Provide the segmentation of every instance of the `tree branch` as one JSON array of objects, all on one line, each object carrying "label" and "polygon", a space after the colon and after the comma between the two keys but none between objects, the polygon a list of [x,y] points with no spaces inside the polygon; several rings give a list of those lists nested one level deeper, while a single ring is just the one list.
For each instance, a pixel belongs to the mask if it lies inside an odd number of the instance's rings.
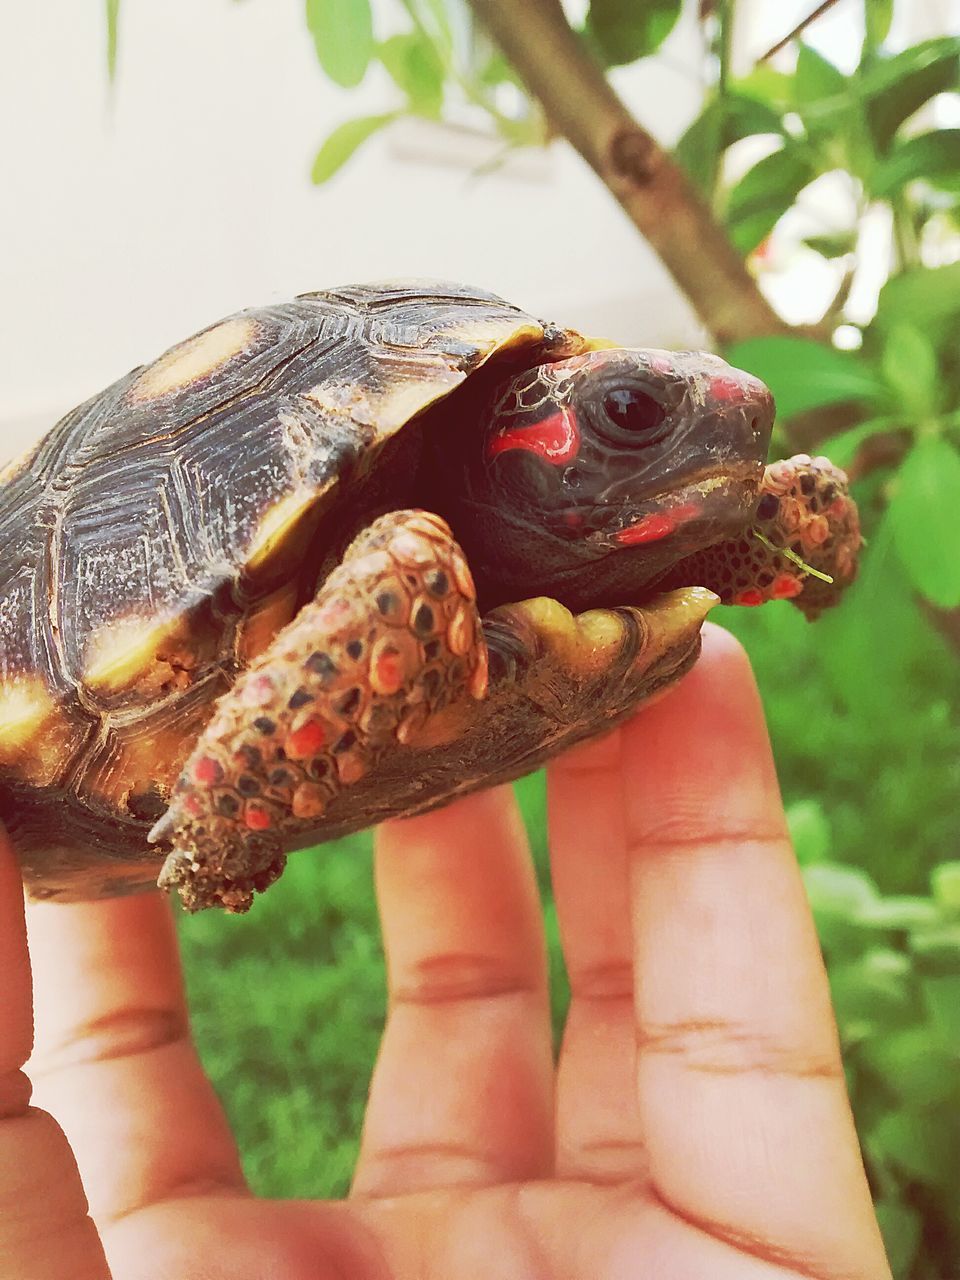
[{"label": "tree branch", "polygon": [[795,39],[803,34],[808,27],[837,4],[837,0],[824,0],[820,4],[779,41],[765,52],[757,61],[762,62],[766,61],[785,48]]},{"label": "tree branch", "polygon": [[747,338],[792,331],[767,302],[726,233],[675,162],[631,116],[567,22],[559,0],[469,0],[475,13],[497,42],[533,97],[539,100],[554,130],[566,137],[599,176],[658,255],[720,346]]}]

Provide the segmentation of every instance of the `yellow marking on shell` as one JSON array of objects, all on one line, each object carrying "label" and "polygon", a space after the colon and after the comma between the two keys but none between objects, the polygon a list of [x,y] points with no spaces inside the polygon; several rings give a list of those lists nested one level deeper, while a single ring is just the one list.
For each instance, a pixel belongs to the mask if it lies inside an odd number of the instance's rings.
[{"label": "yellow marking on shell", "polygon": [[39,677],[17,679],[14,683],[0,686],[0,762],[14,762],[21,758],[37,737],[56,710],[56,704],[50,692]]},{"label": "yellow marking on shell", "polygon": [[543,329],[538,323],[518,317],[506,316],[471,317],[442,331],[442,337],[471,345],[486,356],[496,351],[519,345],[538,342],[542,339]]},{"label": "yellow marking on shell", "polygon": [[462,375],[445,366],[442,371],[432,370],[429,378],[418,378],[399,380],[380,396],[370,399],[373,418],[381,433],[389,433],[398,429],[413,417],[450,393],[462,380]]},{"label": "yellow marking on shell", "polygon": [[148,401],[175,392],[208,376],[248,348],[259,332],[259,325],[253,317],[238,316],[227,320],[178,344],[145,369],[130,388],[129,398],[136,402]]},{"label": "yellow marking on shell", "polygon": [[623,349],[622,344],[610,339],[602,337],[588,337],[583,340],[584,344],[582,349],[584,353],[607,350],[619,349]]},{"label": "yellow marking on shell", "polygon": [[174,668],[160,657],[161,650],[183,631],[184,622],[182,618],[151,620],[139,617],[127,617],[108,622],[92,633],[87,645],[84,681],[93,690],[100,693],[117,693],[136,683],[145,691],[174,678]]},{"label": "yellow marking on shell", "polygon": [[30,466],[39,447],[39,441],[26,451],[10,460],[0,468],[0,486],[7,484]]},{"label": "yellow marking on shell", "polygon": [[300,540],[297,536],[298,526],[307,523],[311,515],[320,515],[317,509],[318,491],[310,488],[287,495],[265,512],[255,533],[246,554],[246,568],[248,572],[257,572],[279,552],[292,552]]},{"label": "yellow marking on shell", "polygon": [[205,703],[199,706],[179,709],[175,722],[160,726],[141,723],[116,727],[105,751],[79,781],[79,791],[84,798],[121,812],[127,810],[131,799],[135,805],[151,785],[159,785],[162,795],[167,797],[188,756],[193,744],[209,720],[212,706]]}]

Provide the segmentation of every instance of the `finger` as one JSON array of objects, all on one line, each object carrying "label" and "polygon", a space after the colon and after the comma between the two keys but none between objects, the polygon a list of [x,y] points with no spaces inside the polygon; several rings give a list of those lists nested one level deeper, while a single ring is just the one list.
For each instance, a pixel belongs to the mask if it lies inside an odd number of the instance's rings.
[{"label": "finger", "polygon": [[440,1186],[472,1186],[542,1175],[552,1166],[552,1063],[543,930],[535,878],[518,809],[509,789],[503,788],[468,798],[436,813],[383,826],[378,834],[377,881],[388,974],[390,1014],[372,1084],[354,1190],[358,1194],[383,1195]]},{"label": "finger", "polygon": [[174,928],[168,904],[156,893],[94,903],[33,905],[28,911],[31,948],[34,959],[37,1007],[37,1046],[31,1066],[38,1095],[62,1124],[76,1153],[95,1217],[101,1223],[143,1206],[197,1189],[217,1188],[240,1191],[244,1186],[235,1145],[219,1104],[190,1039]]},{"label": "finger", "polygon": [[64,1134],[49,1114],[30,1106],[30,1084],[22,1069],[30,1053],[32,1033],[31,977],[24,924],[22,886],[13,852],[5,833],[0,829],[0,1086],[0,1275],[26,1280],[47,1280],[68,1275],[83,1280],[109,1280],[106,1262],[95,1227],[91,1221],[77,1166]]},{"label": "finger", "polygon": [[704,658],[674,694],[623,728],[627,830],[631,861],[640,1119],[648,1152],[651,1182],[662,1201],[680,1216],[739,1246],[813,1274],[887,1275],[847,1100],[825,973],[810,913],[788,838],[760,702],[746,658],[733,638],[712,627],[706,636]]},{"label": "finger", "polygon": [[618,729],[604,739],[573,749],[548,765],[548,804],[552,877],[564,956],[572,991],[557,1075],[557,1172],[563,1177],[615,1182],[642,1175],[645,1165],[636,1094],[631,925],[621,766],[622,736]]}]

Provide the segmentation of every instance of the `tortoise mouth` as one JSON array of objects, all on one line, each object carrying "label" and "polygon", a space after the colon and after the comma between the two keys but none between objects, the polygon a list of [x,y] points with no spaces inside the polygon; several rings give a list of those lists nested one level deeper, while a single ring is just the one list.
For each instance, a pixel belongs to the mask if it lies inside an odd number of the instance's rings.
[{"label": "tortoise mouth", "polygon": [[695,474],[683,485],[651,494],[642,502],[627,508],[619,507],[611,523],[587,535],[586,541],[595,546],[615,550],[649,544],[676,535],[699,546],[735,536],[743,531],[750,522],[758,501],[764,465],[758,462],[740,462],[727,465],[722,468],[708,467]]}]

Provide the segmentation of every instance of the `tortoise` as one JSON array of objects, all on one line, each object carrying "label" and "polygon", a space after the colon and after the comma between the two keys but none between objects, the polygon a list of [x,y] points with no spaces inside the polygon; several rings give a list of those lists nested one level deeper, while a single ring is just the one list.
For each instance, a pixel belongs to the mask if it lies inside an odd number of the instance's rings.
[{"label": "tortoise", "polygon": [[461,285],[402,281],[335,288],[229,316],[130,373],[64,417],[33,451],[0,474],[0,805],[33,897],[74,900],[130,893],[160,881],[193,910],[216,904],[238,913],[279,875],[288,852],[521,775],[566,746],[615,725],[641,701],[677,680],[697,658],[701,622],[717,600],[746,604],[787,597],[814,617],[853,580],[860,534],[845,475],[823,458],[800,457],[763,467],[775,409],[765,385],[708,353],[624,349],[539,320],[490,293]]}]

